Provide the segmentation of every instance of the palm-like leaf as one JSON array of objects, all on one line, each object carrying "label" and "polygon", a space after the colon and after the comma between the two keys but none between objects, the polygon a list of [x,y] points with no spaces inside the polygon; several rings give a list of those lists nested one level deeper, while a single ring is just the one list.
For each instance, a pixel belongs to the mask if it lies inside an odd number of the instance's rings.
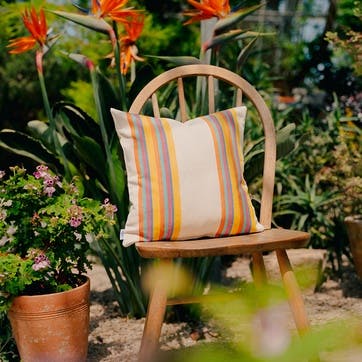
[{"label": "palm-like leaf", "polygon": [[112,31],[112,27],[103,19],[92,16],[73,13],[63,11],[53,10],[47,10],[50,12],[58,16],[63,18],[95,31],[107,34]]},{"label": "palm-like leaf", "polygon": [[236,24],[249,15],[259,9],[265,5],[264,3],[256,5],[247,8],[243,8],[231,13],[226,17],[219,20],[217,22],[215,26],[215,30],[216,32],[220,32]]}]

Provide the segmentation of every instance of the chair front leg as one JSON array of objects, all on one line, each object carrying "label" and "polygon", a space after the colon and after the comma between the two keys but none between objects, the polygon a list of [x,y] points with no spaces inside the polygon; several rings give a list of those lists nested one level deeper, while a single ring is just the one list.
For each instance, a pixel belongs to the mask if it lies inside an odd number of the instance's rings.
[{"label": "chair front leg", "polygon": [[288,257],[286,252],[283,248],[282,250],[276,250],[276,252],[282,278],[289,302],[293,316],[297,329],[300,334],[303,334],[309,330],[310,326],[305,307],[303,299],[302,294],[297,281]]},{"label": "chair front leg", "polygon": [[147,362],[156,361],[156,357],[159,347],[159,340],[166,310],[167,300],[167,289],[166,284],[162,278],[155,281],[155,282],[150,294],[148,309],[139,354],[139,362]]}]

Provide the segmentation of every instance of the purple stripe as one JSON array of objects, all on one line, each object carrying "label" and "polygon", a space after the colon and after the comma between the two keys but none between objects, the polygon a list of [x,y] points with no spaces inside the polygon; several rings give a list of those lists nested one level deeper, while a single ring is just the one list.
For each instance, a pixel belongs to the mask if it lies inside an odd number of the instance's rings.
[{"label": "purple stripe", "polygon": [[162,236],[161,234],[161,239],[170,239],[172,235],[174,223],[174,210],[172,206],[173,204],[173,194],[171,166],[171,162],[169,156],[168,148],[167,137],[165,130],[160,119],[154,119],[154,123],[156,130],[157,144],[160,157],[160,164],[162,176],[163,194],[162,192],[165,214],[161,216],[165,219],[164,224],[164,232]]},{"label": "purple stripe", "polygon": [[232,194],[231,178],[228,166],[225,141],[224,134],[219,122],[223,121],[217,117],[211,114],[208,118],[211,122],[210,123],[214,128],[217,139],[217,146],[221,164],[220,165],[222,173],[223,180],[220,180],[220,184],[224,191],[225,197],[225,204],[221,206],[225,209],[225,223],[221,234],[224,235],[229,234],[232,227],[234,216],[234,208]]},{"label": "purple stripe", "polygon": [[141,224],[143,235],[148,242],[148,238],[152,235],[153,225],[153,218],[152,197],[150,177],[150,169],[148,157],[147,153],[147,149],[146,138],[142,124],[142,120],[141,116],[137,115],[132,115],[133,122],[135,127],[136,137],[137,142],[136,143],[138,151],[140,163],[140,175],[141,179],[140,181],[142,184],[140,188],[142,195],[142,205],[139,205],[139,209],[142,210],[144,215],[143,226]]}]

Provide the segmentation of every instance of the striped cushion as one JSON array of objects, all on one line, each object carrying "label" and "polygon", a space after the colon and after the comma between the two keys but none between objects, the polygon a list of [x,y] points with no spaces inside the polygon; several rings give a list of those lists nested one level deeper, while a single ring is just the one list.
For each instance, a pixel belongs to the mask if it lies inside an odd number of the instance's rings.
[{"label": "striped cushion", "polygon": [[130,201],[131,205],[124,232],[123,245],[127,246],[139,241],[164,240],[178,240],[199,238],[204,236],[213,237],[262,231],[263,227],[258,223],[243,176],[243,165],[242,148],[246,107],[239,107],[196,118],[185,123],[181,123],[172,119],[158,118],[128,113],[112,109],[112,113],[119,138],[124,152],[127,174]]}]

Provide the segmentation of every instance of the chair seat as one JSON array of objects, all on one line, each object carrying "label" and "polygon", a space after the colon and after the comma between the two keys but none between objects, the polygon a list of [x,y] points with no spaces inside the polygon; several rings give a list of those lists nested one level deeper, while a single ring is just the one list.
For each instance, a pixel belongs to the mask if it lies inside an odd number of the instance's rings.
[{"label": "chair seat", "polygon": [[309,240],[310,236],[308,233],[299,231],[275,228],[262,231],[264,232],[250,234],[216,238],[210,238],[182,241],[163,241],[141,242],[136,243],[136,247],[140,255],[145,258],[171,258],[186,257],[184,258],[228,255],[237,255],[247,253],[270,251],[281,249],[300,248],[305,247]]}]

